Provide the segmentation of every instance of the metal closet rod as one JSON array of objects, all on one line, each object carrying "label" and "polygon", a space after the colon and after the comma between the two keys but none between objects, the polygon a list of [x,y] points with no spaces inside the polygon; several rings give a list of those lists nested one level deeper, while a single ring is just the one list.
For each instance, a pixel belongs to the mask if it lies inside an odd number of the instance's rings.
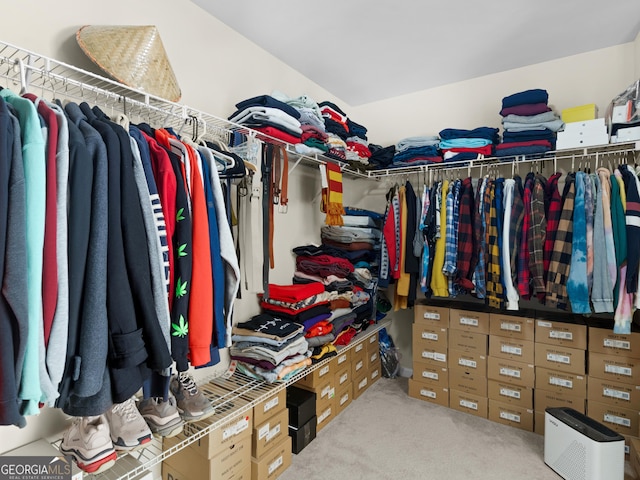
[{"label": "metal closet rod", "polygon": [[581,161],[595,159],[596,168],[601,159],[606,160],[614,156],[620,156],[640,151],[640,142],[629,143],[611,144],[588,147],[580,149],[563,151],[552,156],[529,158],[525,156],[514,156],[513,160],[505,161],[501,160],[497,157],[482,157],[477,159],[416,166],[401,167],[367,172],[369,177],[379,179],[386,177],[397,177],[421,174],[425,175],[430,174],[439,175],[448,172],[467,170],[469,177],[473,168],[487,168],[492,169],[511,166],[513,172],[517,171],[520,164],[544,164],[552,161],[556,172],[558,162],[572,161],[572,171],[576,160]]}]

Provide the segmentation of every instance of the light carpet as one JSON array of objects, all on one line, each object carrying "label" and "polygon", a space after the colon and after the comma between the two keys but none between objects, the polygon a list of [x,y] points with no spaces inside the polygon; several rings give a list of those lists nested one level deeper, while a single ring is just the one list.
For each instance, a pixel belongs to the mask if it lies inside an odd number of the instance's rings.
[{"label": "light carpet", "polygon": [[556,480],[561,478],[543,462],[543,436],[494,422],[468,414],[409,397],[407,378],[388,379],[382,377],[324,428],[302,452],[293,456],[292,465],[280,476],[280,480],[374,479],[415,480],[435,479],[458,480],[519,480]]}]

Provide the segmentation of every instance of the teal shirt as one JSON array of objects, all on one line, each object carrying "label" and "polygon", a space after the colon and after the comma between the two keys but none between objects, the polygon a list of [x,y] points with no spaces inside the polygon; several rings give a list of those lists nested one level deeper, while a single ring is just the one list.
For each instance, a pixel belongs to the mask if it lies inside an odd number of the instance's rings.
[{"label": "teal shirt", "polygon": [[29,324],[21,382],[19,386],[19,397],[23,402],[22,411],[23,415],[35,415],[39,413],[38,403],[42,400],[39,372],[39,344],[43,327],[42,282],[46,181],[45,144],[38,115],[34,104],[7,89],[1,89],[0,95],[15,108],[20,123],[25,181],[26,203],[27,281],[27,292]]}]

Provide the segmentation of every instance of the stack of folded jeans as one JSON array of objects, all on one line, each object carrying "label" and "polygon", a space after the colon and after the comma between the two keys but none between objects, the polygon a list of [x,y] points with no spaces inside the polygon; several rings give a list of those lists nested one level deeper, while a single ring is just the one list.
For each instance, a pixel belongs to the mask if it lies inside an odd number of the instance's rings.
[{"label": "stack of folded jeans", "polygon": [[499,142],[499,130],[496,128],[486,127],[482,126],[471,130],[448,128],[440,131],[440,148],[445,162],[454,162],[477,159],[479,155],[491,156],[495,145]]},{"label": "stack of folded jeans", "polygon": [[293,144],[301,142],[301,124],[299,120],[300,114],[295,108],[268,95],[262,95],[242,101],[236,104],[237,109],[229,118],[230,121],[253,129],[266,135]]},{"label": "stack of folded jeans", "polygon": [[412,166],[427,165],[437,163],[441,163],[443,160],[438,150],[440,139],[436,136],[419,136],[415,137],[408,137],[401,140],[395,145],[395,153],[391,164],[386,168],[392,168]]},{"label": "stack of folded jeans", "polygon": [[496,147],[496,157],[506,157],[520,155],[543,155],[546,151],[555,150],[556,132],[564,128],[564,124],[560,118],[548,105],[548,91],[541,89],[532,89],[513,94],[503,98],[501,111],[503,130],[503,142]]},{"label": "stack of folded jeans", "polygon": [[238,368],[246,374],[263,379],[270,383],[286,380],[311,364],[310,357],[312,353],[304,336],[304,326],[265,313],[254,316],[246,322],[239,323],[232,328],[232,339],[233,343],[230,349],[230,357],[238,362]]}]

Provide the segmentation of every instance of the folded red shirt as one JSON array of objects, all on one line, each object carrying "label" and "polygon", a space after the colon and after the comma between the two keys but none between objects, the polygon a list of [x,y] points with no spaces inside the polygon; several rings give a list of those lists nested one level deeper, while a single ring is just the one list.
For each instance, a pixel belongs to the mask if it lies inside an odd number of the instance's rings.
[{"label": "folded red shirt", "polygon": [[319,282],[314,282],[306,284],[299,284],[285,285],[269,284],[268,288],[269,298],[289,303],[295,303],[306,299],[314,295],[324,293],[325,289],[323,284]]},{"label": "folded red shirt", "polygon": [[[253,129],[266,135],[267,135],[291,144],[301,143],[301,139],[288,133],[274,127],[270,126],[264,126],[262,127],[256,127]],[[262,137],[262,139],[268,142],[269,140],[268,138]],[[258,135],[259,139],[262,136]]]}]

